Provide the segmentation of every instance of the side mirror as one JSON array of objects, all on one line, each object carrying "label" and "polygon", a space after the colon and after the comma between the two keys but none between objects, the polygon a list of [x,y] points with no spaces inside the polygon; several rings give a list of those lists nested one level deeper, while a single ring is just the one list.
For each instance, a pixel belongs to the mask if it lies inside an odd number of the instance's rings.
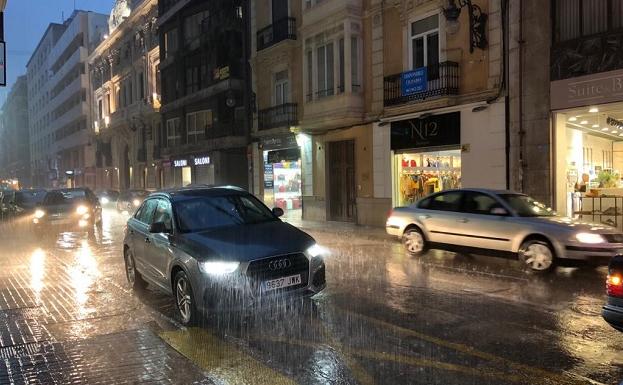
[{"label": "side mirror", "polygon": [[490,213],[491,215],[502,216],[506,216],[509,214],[507,210],[501,207],[495,207],[491,209]]},{"label": "side mirror", "polygon": [[284,211],[283,209],[279,207],[276,207],[272,209],[273,214],[277,217],[280,217],[284,215]]},{"label": "side mirror", "polygon": [[150,233],[170,233],[171,231],[167,227],[165,223],[163,222],[155,222],[150,225],[149,230]]}]

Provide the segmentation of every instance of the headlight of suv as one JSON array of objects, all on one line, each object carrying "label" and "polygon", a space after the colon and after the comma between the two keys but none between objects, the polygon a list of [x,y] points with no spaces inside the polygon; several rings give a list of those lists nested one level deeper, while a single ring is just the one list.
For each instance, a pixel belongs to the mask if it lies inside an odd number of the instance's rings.
[{"label": "headlight of suv", "polygon": [[241,263],[237,262],[213,261],[206,261],[202,262],[199,262],[199,267],[202,272],[207,274],[214,275],[221,275],[230,274],[236,271]]},{"label": "headlight of suv", "polygon": [[41,219],[44,215],[45,217],[45,212],[43,210],[39,209],[37,209],[34,214],[34,217],[38,219]]},{"label": "headlight of suv", "polygon": [[328,254],[328,250],[325,248],[317,244],[314,244],[306,250],[306,254],[311,258],[309,259],[316,257],[320,257],[324,256]]},{"label": "headlight of suv", "polygon": [[78,206],[76,210],[77,214],[82,215],[86,214],[89,210],[87,206],[81,205],[79,206]]},{"label": "headlight of suv", "polygon": [[582,243],[593,244],[601,243],[605,243],[606,241],[603,236],[599,234],[591,233],[579,233],[575,235],[576,240]]}]

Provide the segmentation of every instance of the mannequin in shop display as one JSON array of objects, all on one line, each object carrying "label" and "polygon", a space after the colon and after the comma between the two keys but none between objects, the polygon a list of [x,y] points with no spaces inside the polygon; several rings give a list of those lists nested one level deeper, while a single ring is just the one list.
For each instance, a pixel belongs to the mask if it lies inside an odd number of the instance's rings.
[{"label": "mannequin in shop display", "polygon": [[583,173],[580,180],[577,181],[575,185],[575,192],[586,192],[587,190],[587,186],[590,178],[588,174],[584,173]]}]

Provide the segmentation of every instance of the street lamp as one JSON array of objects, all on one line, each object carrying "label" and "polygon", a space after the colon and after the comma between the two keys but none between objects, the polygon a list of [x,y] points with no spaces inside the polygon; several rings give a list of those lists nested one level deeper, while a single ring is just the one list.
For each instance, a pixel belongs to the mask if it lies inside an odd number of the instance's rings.
[{"label": "street lamp", "polygon": [[488,43],[486,35],[486,24],[488,19],[488,15],[482,12],[481,8],[470,0],[448,0],[448,6],[443,11],[448,24],[448,30],[453,31],[451,30],[458,31],[458,20],[462,7],[467,7],[469,13],[470,31],[470,53],[474,51],[474,48],[484,49],[487,47]]}]

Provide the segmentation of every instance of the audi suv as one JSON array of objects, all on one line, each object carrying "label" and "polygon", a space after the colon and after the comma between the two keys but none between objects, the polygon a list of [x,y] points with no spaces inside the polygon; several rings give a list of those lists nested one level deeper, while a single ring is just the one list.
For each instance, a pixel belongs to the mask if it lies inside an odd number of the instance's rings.
[{"label": "audi suv", "polygon": [[323,290],[325,285],[324,249],[316,244],[310,235],[280,220],[283,210],[279,208],[270,209],[252,195],[240,188],[226,186],[219,187],[185,188],[155,193],[147,197],[127,223],[123,248],[127,280],[136,289],[144,287],[149,283],[174,297],[178,315],[183,324],[193,324],[214,309],[237,305],[262,303],[266,300],[288,296],[312,296]]}]

